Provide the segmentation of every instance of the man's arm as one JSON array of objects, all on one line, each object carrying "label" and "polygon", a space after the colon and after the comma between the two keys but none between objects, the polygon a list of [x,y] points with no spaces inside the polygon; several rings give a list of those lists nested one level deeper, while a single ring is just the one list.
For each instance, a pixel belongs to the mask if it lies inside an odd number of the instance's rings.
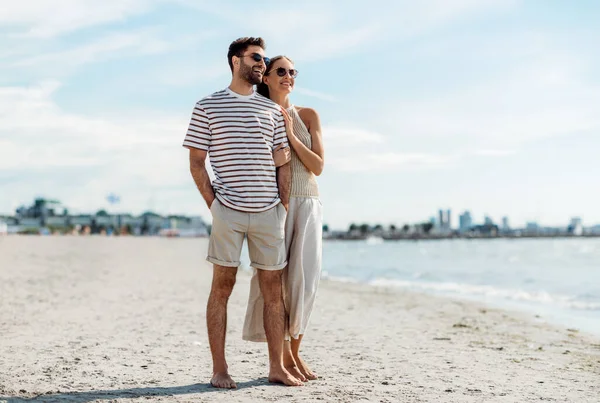
[{"label": "man's arm", "polygon": [[280,197],[282,203],[287,211],[289,206],[289,202],[291,182],[291,166],[289,162],[277,169],[277,180]]},{"label": "man's arm", "polygon": [[190,152],[189,156],[190,162],[190,171],[196,185],[210,210],[210,208],[215,198],[215,196],[209,176],[205,166],[205,162],[207,154],[207,151],[193,148],[190,148]]},{"label": "man's arm", "polygon": [[[289,162],[277,168],[277,181],[281,202],[287,211],[289,206],[289,202],[291,182],[291,164]],[[289,148],[289,145],[286,134],[286,130],[284,118],[282,113],[279,109],[275,114],[276,124],[274,134],[273,148],[277,149],[278,146],[282,145]]]}]

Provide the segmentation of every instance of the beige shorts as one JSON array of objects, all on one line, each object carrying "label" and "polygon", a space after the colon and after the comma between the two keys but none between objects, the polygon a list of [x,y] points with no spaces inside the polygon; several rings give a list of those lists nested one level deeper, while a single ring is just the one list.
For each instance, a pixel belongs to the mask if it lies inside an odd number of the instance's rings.
[{"label": "beige shorts", "polygon": [[229,267],[238,267],[240,263],[240,258],[244,237],[247,235],[249,255],[252,267],[264,270],[281,270],[286,266],[285,233],[286,210],[281,203],[267,211],[256,213],[243,212],[231,209],[223,205],[216,197],[210,208],[213,218],[207,260],[214,264]]}]

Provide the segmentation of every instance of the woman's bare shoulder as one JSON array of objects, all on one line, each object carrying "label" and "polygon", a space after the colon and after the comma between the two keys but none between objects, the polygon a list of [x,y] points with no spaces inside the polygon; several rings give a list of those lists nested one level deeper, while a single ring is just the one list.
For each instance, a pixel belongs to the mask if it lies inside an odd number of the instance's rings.
[{"label": "woman's bare shoulder", "polygon": [[312,108],[308,107],[299,106],[295,106],[296,110],[297,110],[299,115],[308,127],[311,123],[313,124],[317,123],[319,119],[319,116],[316,110]]}]

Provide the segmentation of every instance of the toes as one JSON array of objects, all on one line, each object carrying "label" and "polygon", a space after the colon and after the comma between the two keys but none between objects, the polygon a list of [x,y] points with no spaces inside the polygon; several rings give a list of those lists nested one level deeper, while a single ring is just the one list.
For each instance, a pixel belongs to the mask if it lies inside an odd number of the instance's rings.
[{"label": "toes", "polygon": [[230,389],[233,388],[237,388],[237,386],[233,380],[229,377],[221,378],[223,377],[216,377],[218,378],[213,378],[210,383],[213,387],[220,388],[226,388]]},{"label": "toes", "polygon": [[299,368],[295,366],[291,366],[293,367],[286,367],[286,370],[289,372],[291,376],[303,382],[306,382],[307,380],[305,376]]},{"label": "toes", "polygon": [[317,375],[311,371],[307,369],[302,373],[308,378],[311,379],[316,379],[317,377]]},{"label": "toes", "polygon": [[303,385],[303,381],[298,377],[294,376],[290,376],[290,378],[296,387],[297,386],[301,386]]},{"label": "toes", "polygon": [[269,378],[269,382],[277,383],[281,383],[287,386],[301,386],[304,384],[296,378],[292,376],[289,373],[287,374],[276,375]]}]

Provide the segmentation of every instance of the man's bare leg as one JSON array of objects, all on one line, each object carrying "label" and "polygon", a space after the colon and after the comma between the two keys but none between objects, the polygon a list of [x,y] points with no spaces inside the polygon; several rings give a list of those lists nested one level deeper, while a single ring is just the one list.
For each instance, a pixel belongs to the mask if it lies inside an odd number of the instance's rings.
[{"label": "man's bare leg", "polygon": [[235,284],[236,278],[237,268],[221,266],[215,264],[213,270],[213,277],[212,284],[207,306],[207,325],[209,341],[213,362],[213,375],[210,383],[215,387],[220,388],[237,388],[237,386],[228,373],[228,367],[225,358],[225,343],[227,320],[227,308],[228,300]]},{"label": "man's bare leg", "polygon": [[282,354],[284,335],[284,322],[285,314],[282,293],[282,270],[276,270],[272,271],[264,270],[258,270],[259,285],[264,299],[264,326],[267,339],[269,354],[269,381],[272,382],[282,383],[288,386],[301,386],[303,383],[291,375],[284,367],[283,362]]},{"label": "man's bare leg", "polygon": [[291,347],[291,352],[295,362],[297,366],[300,371],[304,376],[306,378],[310,380],[315,380],[319,377],[313,372],[310,369],[304,361],[299,355],[299,351],[301,342],[304,335],[299,335],[299,338],[297,339],[292,338],[290,343]]}]

